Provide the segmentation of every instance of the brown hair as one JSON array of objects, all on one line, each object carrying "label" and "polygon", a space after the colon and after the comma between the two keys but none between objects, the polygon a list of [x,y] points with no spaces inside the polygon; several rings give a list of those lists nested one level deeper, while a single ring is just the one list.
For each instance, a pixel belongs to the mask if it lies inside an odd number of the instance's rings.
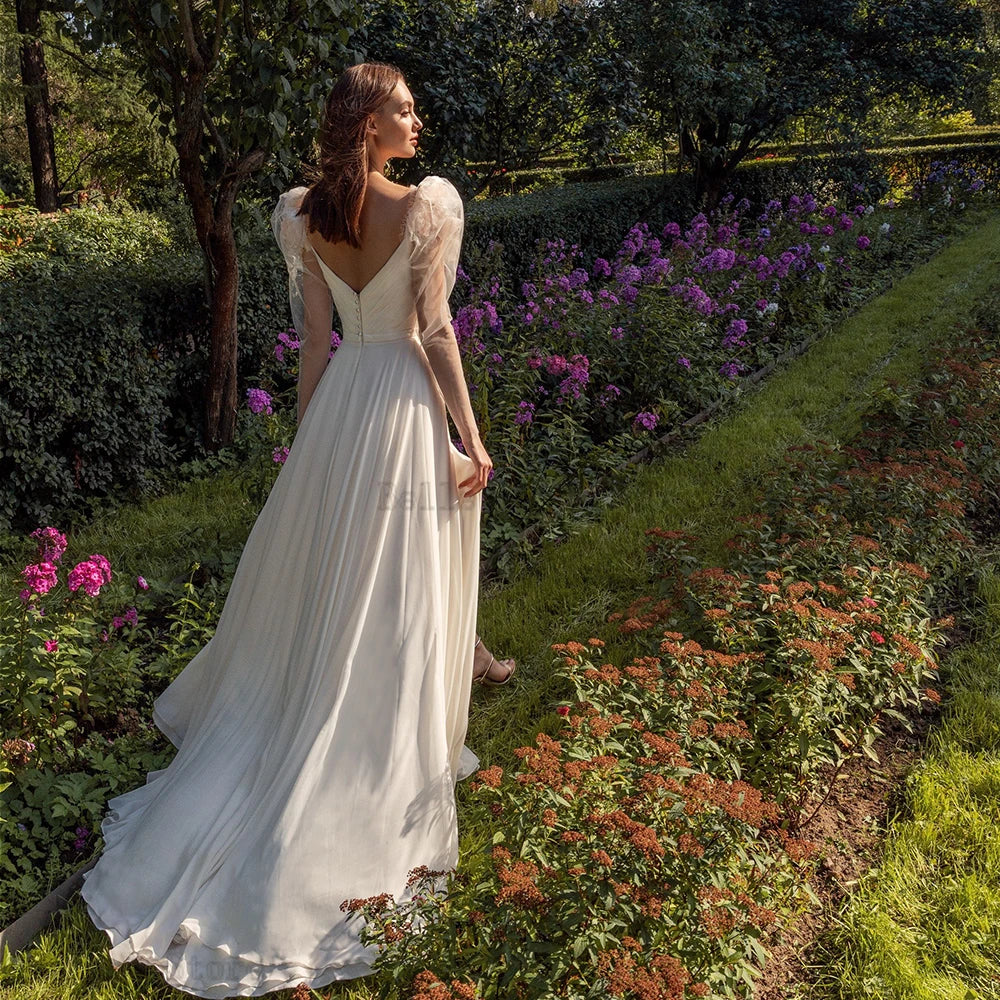
[{"label": "brown hair", "polygon": [[369,169],[366,130],[368,116],[378,111],[404,77],[399,67],[383,62],[365,62],[346,68],[334,85],[326,101],[319,136],[319,169],[309,168],[314,181],[303,198],[297,215],[308,215],[308,230],[319,232],[326,241],[337,242],[346,240],[351,247],[360,248],[360,219]]}]

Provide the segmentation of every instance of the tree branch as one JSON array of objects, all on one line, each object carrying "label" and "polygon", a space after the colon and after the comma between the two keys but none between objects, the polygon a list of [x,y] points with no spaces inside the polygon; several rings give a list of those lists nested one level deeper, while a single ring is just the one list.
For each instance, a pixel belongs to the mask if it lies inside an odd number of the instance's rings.
[{"label": "tree branch", "polygon": [[190,9],[189,0],[179,0],[178,7],[178,15],[188,57],[195,69],[200,72],[204,70],[204,61],[195,39]]},{"label": "tree branch", "polygon": [[94,75],[110,81],[116,81],[116,77],[90,64],[81,56],[77,53],[53,41],[46,39],[42,39],[43,45],[61,52],[70,57],[78,62]]}]

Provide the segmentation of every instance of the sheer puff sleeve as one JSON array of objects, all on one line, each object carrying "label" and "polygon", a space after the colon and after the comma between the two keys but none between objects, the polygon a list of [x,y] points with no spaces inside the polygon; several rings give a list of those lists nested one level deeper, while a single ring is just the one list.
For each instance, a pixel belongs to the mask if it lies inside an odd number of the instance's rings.
[{"label": "sheer puff sleeve", "polygon": [[410,267],[412,288],[418,324],[418,336],[447,407],[466,449],[479,437],[472,409],[448,301],[455,283],[464,226],[464,211],[461,197],[453,185],[444,178],[432,175],[424,178],[415,191],[407,219],[407,226],[410,243]]},{"label": "sheer puff sleeve", "polygon": [[306,240],[306,217],[296,215],[307,188],[301,185],[281,194],[271,217],[271,229],[284,257],[287,269],[289,303],[293,324],[302,348],[317,352],[322,350],[325,357],[330,349],[330,335],[333,319],[333,302],[331,293],[314,254]]}]

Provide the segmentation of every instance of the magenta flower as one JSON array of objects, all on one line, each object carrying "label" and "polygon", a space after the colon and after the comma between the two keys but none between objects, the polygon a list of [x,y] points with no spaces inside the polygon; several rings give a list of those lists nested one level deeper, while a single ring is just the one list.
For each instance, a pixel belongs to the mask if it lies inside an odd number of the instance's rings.
[{"label": "magenta flower", "polygon": [[658,420],[658,416],[655,412],[644,411],[637,414],[633,421],[633,430],[637,432],[641,429],[652,430],[656,427]]},{"label": "magenta flower", "polygon": [[26,566],[22,572],[28,586],[28,590],[41,595],[45,594],[57,584],[57,570],[54,564],[50,562],[39,562],[41,563]]},{"label": "magenta flower", "polygon": [[289,453],[289,446],[276,446],[272,453],[272,458],[275,463],[282,464],[286,461]]},{"label": "magenta flower", "polygon": [[148,590],[149,586],[146,580],[141,576],[137,576],[136,581],[136,585],[142,590]]},{"label": "magenta flower", "polygon": [[100,592],[102,586],[110,580],[110,570],[108,570],[106,578],[103,566],[91,560],[86,560],[79,563],[71,570],[67,580],[67,585],[70,591],[76,591],[82,587],[89,596],[97,596]]},{"label": "magenta flower", "polygon": [[58,650],[58,640],[44,640],[44,647],[47,652],[54,652]]}]

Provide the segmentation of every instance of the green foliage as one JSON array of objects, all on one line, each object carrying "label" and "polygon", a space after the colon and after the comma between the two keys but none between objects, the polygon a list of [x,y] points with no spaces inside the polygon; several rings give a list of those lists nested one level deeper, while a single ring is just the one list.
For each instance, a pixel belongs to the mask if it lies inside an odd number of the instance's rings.
[{"label": "green foliage", "polygon": [[855,0],[838,0],[818,5],[789,0],[770,4],[765,14],[745,0],[720,0],[697,4],[681,0],[656,0],[648,4],[615,3],[615,20],[622,30],[625,51],[639,66],[642,92],[661,141],[676,133],[683,155],[693,161],[699,193],[713,206],[735,167],[763,141],[782,138],[784,126],[806,114],[819,115],[827,126],[839,128],[850,146],[858,145],[856,124],[880,94],[931,94],[946,101],[961,92],[978,26],[977,12],[962,4],[906,0],[871,6]]},{"label": "green foliage", "polygon": [[[194,88],[186,99],[204,101],[203,115],[212,124],[200,155],[209,192],[232,180],[226,171],[253,172],[271,160],[274,191],[287,186],[300,156],[308,147],[318,127],[321,104],[341,67],[348,61],[352,34],[357,25],[358,8],[344,0],[307,0],[245,7],[229,17],[222,3],[203,13],[203,4],[175,9],[170,3],[89,1],[78,5],[74,17],[60,22],[61,29],[85,52],[99,52],[110,44],[138,57],[137,70],[150,97],[149,111],[157,117],[160,135],[176,140],[186,128],[177,89],[207,70],[207,86]],[[185,42],[185,30],[200,48],[194,60]],[[182,25],[182,10],[192,21]]]},{"label": "green foliage", "polygon": [[[603,6],[560,1],[541,11],[535,3],[494,0],[475,4],[441,3],[437,0],[375,0],[369,7],[365,48],[369,56],[399,64],[426,115],[426,161],[436,170],[447,171],[466,193],[475,193],[504,168],[534,167],[542,156],[555,151],[570,152],[588,164],[599,163],[637,116],[637,94],[631,70],[604,15]],[[481,169],[475,178],[461,169],[468,160],[481,161]]]},{"label": "green foliage", "polygon": [[[156,487],[157,473],[182,457],[196,456],[202,427],[201,401],[206,377],[208,320],[201,274],[204,263],[187,227],[147,213],[84,208],[45,218],[32,209],[2,211],[0,222],[0,332],[7,347],[0,375],[0,425],[4,429],[0,460],[0,523],[24,524],[53,519],[90,498],[111,494],[138,495]],[[271,238],[268,257],[261,254],[262,235],[248,246],[240,290],[240,375],[257,366],[264,341],[272,339],[276,316],[287,301],[286,277]]]}]

